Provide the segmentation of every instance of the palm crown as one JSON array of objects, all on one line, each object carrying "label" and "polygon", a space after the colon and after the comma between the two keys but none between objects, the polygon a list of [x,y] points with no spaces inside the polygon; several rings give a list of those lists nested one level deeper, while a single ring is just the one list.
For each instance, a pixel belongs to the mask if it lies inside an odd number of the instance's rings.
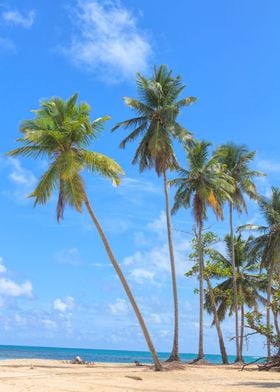
[{"label": "palm crown", "polygon": [[66,203],[81,212],[86,196],[84,183],[80,173],[84,168],[100,174],[111,179],[114,183],[119,184],[120,176],[123,172],[121,168],[116,162],[105,155],[85,149],[97,135],[103,124],[110,117],[102,117],[90,122],[90,106],[85,103],[77,104],[78,95],[74,94],[69,100],[64,101],[60,98],[54,98],[42,102],[39,110],[34,110],[35,119],[24,121],[21,126],[22,137],[17,140],[23,145],[9,152],[8,155],[13,156],[19,155],[36,157],[47,157],[50,161],[50,166],[40,179],[35,189],[30,196],[35,198],[35,204],[45,204],[49,199],[53,191],[58,190],[57,213],[58,222],[62,217]]},{"label": "palm crown", "polygon": [[185,87],[182,83],[180,75],[174,78],[169,70],[163,65],[158,68],[155,67],[153,77],[148,79],[138,73],[137,80],[138,93],[140,100],[129,98],[124,98],[126,104],[134,110],[139,116],[119,123],[113,129],[113,131],[120,127],[133,131],[121,142],[120,146],[124,148],[128,142],[134,141],[138,137],[143,135],[135,154],[133,163],[139,163],[141,172],[147,168],[155,168],[158,176],[168,169],[173,169],[178,167],[177,161],[173,150],[172,139],[174,138],[182,142],[190,140],[190,133],[177,122],[177,118],[182,107],[187,106],[197,100],[193,97],[185,98],[178,100],[178,97]]},{"label": "palm crown", "polygon": [[177,186],[177,191],[175,195],[175,201],[172,211],[175,212],[181,207],[187,208],[191,206],[196,220],[200,225],[207,216],[207,206],[210,206],[218,218],[223,218],[223,213],[222,206],[225,200],[231,200],[230,195],[233,189],[232,178],[222,170],[223,168],[215,156],[208,159],[208,150],[210,143],[202,141],[203,142],[195,142],[193,146],[187,149],[188,154],[187,159],[189,167],[188,170],[182,169],[179,170],[181,178],[174,179],[170,181],[171,185]]},{"label": "palm crown", "polygon": [[266,268],[271,264],[275,264],[280,262],[280,189],[278,188],[272,187],[272,198],[267,198],[263,197],[259,199],[259,205],[267,225],[265,226],[260,226],[249,224],[239,227],[239,230],[256,230],[260,232],[260,236],[257,237],[248,242],[247,247],[247,251],[251,261],[255,263],[256,259],[261,261],[261,266]]},{"label": "palm crown", "polygon": [[254,177],[264,175],[261,172],[249,169],[249,163],[254,159],[255,155],[255,151],[250,151],[243,145],[237,145],[233,143],[228,143],[219,147],[216,152],[217,157],[220,162],[225,165],[227,171],[235,181],[234,193],[233,191],[232,196],[233,205],[239,212],[246,211],[247,209],[243,194],[247,194],[250,198],[255,199],[257,198],[256,186],[253,181]]},{"label": "palm crown", "polygon": [[[253,273],[258,270],[258,264],[256,263],[252,264],[248,262],[246,247],[248,242],[252,240],[252,236],[246,240],[242,239],[240,234],[234,237],[234,248],[235,264],[237,268],[237,281],[238,299],[239,305],[244,304],[251,308],[257,308],[258,304],[258,300],[263,301],[263,298],[259,294],[258,290],[263,290],[263,276]],[[220,321],[224,320],[227,310],[231,315],[234,311],[234,304],[232,296],[233,279],[232,276],[232,243],[231,238],[228,234],[225,238],[226,251],[226,255],[212,249],[210,253],[211,254],[210,267],[212,263],[219,267],[215,269],[211,268],[209,269],[213,272],[210,277],[217,279],[223,279],[223,282],[219,283],[215,288],[215,298],[218,305],[218,314]],[[211,302],[209,293],[207,293],[205,299],[205,306],[208,312],[211,313]]]}]

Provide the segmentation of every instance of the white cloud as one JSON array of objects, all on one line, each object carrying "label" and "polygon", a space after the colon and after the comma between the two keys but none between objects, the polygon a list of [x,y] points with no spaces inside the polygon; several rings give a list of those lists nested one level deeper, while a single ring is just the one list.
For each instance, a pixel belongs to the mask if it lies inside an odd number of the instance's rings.
[{"label": "white cloud", "polygon": [[[156,283],[154,277],[155,279],[155,272],[151,271],[148,271],[144,269],[139,268],[135,268],[130,272],[129,277],[137,283],[139,284],[143,284],[147,281],[151,281],[150,282],[155,284]],[[140,252],[137,252],[136,257],[137,259],[142,256]],[[135,258],[133,261],[135,262]]]},{"label": "white cloud", "polygon": [[75,301],[73,297],[69,296],[68,296],[63,299],[59,298],[58,298],[53,301],[53,309],[58,311],[61,313],[65,313],[73,310],[75,306]]},{"label": "white cloud", "polygon": [[[145,251],[136,251],[133,255],[125,257],[123,263],[130,268],[129,277],[139,284],[143,284],[147,281],[154,284],[160,284],[161,281],[166,279],[166,276],[170,276],[170,260],[168,244],[166,243],[160,243]],[[182,277],[189,268],[187,257],[187,252],[190,248],[189,242],[182,238],[179,240],[177,239],[174,243],[174,251],[176,270],[177,275]]]},{"label": "white cloud", "polygon": [[72,39],[70,47],[63,50],[75,64],[87,69],[92,72],[99,75],[107,82],[118,82],[123,79],[134,77],[137,71],[145,71],[148,65],[152,50],[146,34],[137,27],[137,20],[135,16],[118,1],[111,1],[89,0],[87,1],[77,1],[77,9],[73,16],[73,20],[79,32]]},{"label": "white cloud", "polygon": [[4,278],[0,278],[0,295],[4,297],[22,297],[20,296],[32,298],[32,286],[31,282],[27,281],[25,283],[19,284],[9,279]]},{"label": "white cloud", "polygon": [[7,270],[3,263],[3,259],[4,258],[0,257],[0,273],[5,273]]},{"label": "white cloud", "polygon": [[11,170],[8,176],[9,180],[14,185],[13,190],[6,190],[2,191],[3,194],[14,199],[18,202],[22,203],[26,201],[27,196],[31,193],[33,189],[36,184],[37,180],[34,174],[29,170],[23,167],[21,163],[18,159],[9,157],[4,161],[4,165],[10,168]]},{"label": "white cloud", "polygon": [[157,232],[158,230],[162,231],[163,229],[165,232],[166,228],[166,215],[164,211],[161,211],[160,214],[160,216],[152,221],[153,222],[148,223],[147,227],[152,230]]},{"label": "white cloud", "polygon": [[[140,237],[142,241],[140,241],[140,247],[143,243],[143,239],[146,239],[146,250],[136,250],[132,255],[126,256],[123,260],[123,265],[128,271],[128,275],[131,280],[138,284],[143,284],[148,283],[160,287],[166,280],[170,278],[171,271],[169,251],[167,236],[165,212],[161,211],[159,216],[155,219],[147,224],[145,228],[145,233],[137,232],[137,238],[139,238],[140,233],[142,233]],[[186,271],[190,268],[191,264],[187,256],[191,246],[191,242],[187,240],[186,235],[178,232],[173,232],[174,238],[174,252],[176,271],[177,277],[183,277]]]},{"label": "white cloud", "polygon": [[2,17],[5,22],[27,29],[31,28],[34,22],[35,18],[35,13],[32,9],[25,14],[18,12],[20,11],[14,10],[10,10],[2,13]]},{"label": "white cloud", "polygon": [[118,298],[115,303],[110,304],[108,305],[111,313],[115,315],[124,315],[128,313],[129,309],[127,302],[123,299]]},{"label": "white cloud", "polygon": [[[6,277],[1,277],[0,280],[0,302],[3,303],[3,298],[6,297],[25,297],[32,298],[33,295],[32,290],[32,285],[30,281],[27,281],[21,284],[19,284],[12,280]],[[4,258],[0,257],[0,273],[4,275],[7,273],[7,269],[3,263],[3,259]]]}]

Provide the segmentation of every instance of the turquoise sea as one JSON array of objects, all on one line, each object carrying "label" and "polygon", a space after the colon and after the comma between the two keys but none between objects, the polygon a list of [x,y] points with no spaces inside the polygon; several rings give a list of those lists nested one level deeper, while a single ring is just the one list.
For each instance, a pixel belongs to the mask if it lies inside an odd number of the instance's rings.
[{"label": "turquoise sea", "polygon": [[[150,354],[144,351],[109,350],[97,349],[71,348],[47,347],[15,346],[0,345],[0,360],[9,359],[27,359],[35,358],[61,360],[71,360],[79,355],[84,360],[90,362],[92,361],[97,362],[131,363],[136,360],[142,363],[148,363],[152,362]],[[221,363],[221,359],[220,355],[207,354],[206,358],[210,363],[217,364]],[[195,358],[197,354],[181,354],[181,359],[184,361],[189,361]],[[159,355],[160,360],[166,360],[168,357],[168,353],[160,352]],[[254,361],[257,357],[244,357],[245,361],[248,362]],[[229,356],[229,360],[233,362],[235,358],[234,356]]]}]

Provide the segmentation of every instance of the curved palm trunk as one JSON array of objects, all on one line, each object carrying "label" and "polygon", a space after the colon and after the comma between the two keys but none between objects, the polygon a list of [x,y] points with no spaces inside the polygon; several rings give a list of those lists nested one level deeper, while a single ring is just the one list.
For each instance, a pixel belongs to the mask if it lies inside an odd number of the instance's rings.
[{"label": "curved palm trunk", "polygon": [[244,304],[242,304],[241,307],[241,316],[240,333],[240,355],[243,363],[243,349],[244,337],[245,319]]},{"label": "curved palm trunk", "polygon": [[217,311],[215,299],[212,287],[209,278],[206,278],[208,289],[210,295],[211,305],[212,312],[214,316],[214,321],[216,328],[218,336],[219,343],[221,355],[223,363],[224,364],[228,364],[228,357],[225,346],[223,336]]},{"label": "curved palm trunk", "polygon": [[203,285],[204,277],[204,272],[203,249],[202,238],[203,224],[199,222],[198,231],[198,248],[199,270],[199,295],[200,301],[199,318],[199,341],[198,356],[196,360],[197,361],[202,360],[204,357],[204,289]]},{"label": "curved palm trunk", "polygon": [[239,334],[239,330],[238,309],[238,294],[236,278],[235,254],[234,247],[233,221],[232,220],[233,210],[233,206],[231,202],[229,203],[230,221],[230,225],[231,247],[231,259],[232,265],[233,287],[233,297],[235,316],[235,330],[236,352],[236,357],[235,362],[242,362],[241,354],[240,353]]},{"label": "curved palm trunk", "polygon": [[167,361],[178,361],[180,360],[179,356],[178,339],[179,332],[178,298],[176,278],[176,274],[174,254],[173,245],[171,225],[170,209],[169,202],[168,188],[167,183],[166,173],[165,170],[163,174],[164,182],[165,205],[166,213],[167,229],[170,260],[171,267],[172,285],[173,290],[174,312],[174,325],[173,346],[172,351]]},{"label": "curved palm trunk", "polygon": [[162,367],[159,360],[151,339],[143,318],[141,313],[136,302],[132,293],[116,259],[115,258],[105,235],[93,210],[86,196],[85,201],[86,207],[95,225],[103,243],[109,258],[120,280],[127,295],[136,315],[148,346],[153,359],[156,371],[161,371]]},{"label": "curved palm trunk", "polygon": [[[270,318],[271,296],[272,288],[273,268],[274,266],[272,261],[271,264],[269,268],[268,282],[267,293],[266,315],[266,323],[267,331],[271,330],[270,329],[271,322]],[[271,341],[269,336],[267,336],[267,357],[271,357]]]}]

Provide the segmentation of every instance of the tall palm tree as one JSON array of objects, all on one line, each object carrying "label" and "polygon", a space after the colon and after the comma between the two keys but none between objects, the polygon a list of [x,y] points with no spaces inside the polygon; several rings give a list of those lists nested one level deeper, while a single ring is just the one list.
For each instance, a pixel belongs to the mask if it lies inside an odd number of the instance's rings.
[{"label": "tall palm tree", "polygon": [[197,361],[203,360],[204,356],[203,333],[203,315],[204,293],[203,283],[204,275],[203,246],[203,240],[202,235],[204,222],[207,218],[207,207],[210,207],[218,219],[223,219],[223,204],[225,200],[230,200],[230,194],[233,190],[231,177],[224,172],[222,165],[218,163],[217,158],[213,155],[209,160],[208,153],[210,143],[202,141],[203,142],[195,142],[192,147],[187,148],[187,154],[188,170],[182,169],[179,170],[181,177],[171,180],[169,184],[174,185],[178,188],[176,192],[174,205],[171,212],[175,213],[180,207],[187,208],[191,207],[196,222],[197,228],[198,257],[199,265],[199,282],[200,304],[199,329],[199,345]]},{"label": "tall palm tree", "polygon": [[[213,255],[214,249],[213,251],[212,246],[218,241],[218,237],[212,232],[204,232],[202,236],[202,241],[204,261],[205,264],[204,269],[204,280],[206,281],[207,287],[205,296],[208,296],[209,300],[209,306],[204,306],[209,314],[213,314],[214,318],[213,323],[216,327],[221,355],[223,364],[228,364],[228,357],[223,337],[220,320],[218,316],[217,306],[215,298],[215,291],[212,286],[211,279],[217,275],[224,274],[225,272],[223,267],[222,270],[220,264],[216,262],[216,254]],[[199,272],[198,251],[198,239],[197,232],[194,228],[194,237],[192,241],[194,253],[189,253],[189,258],[195,262],[191,270],[184,275],[188,276],[186,277],[195,275]]]},{"label": "tall palm tree", "polygon": [[[271,198],[261,197],[258,202],[265,221],[266,221],[266,226],[260,226],[249,224],[241,226],[238,230],[254,230],[262,233],[257,237],[248,242],[247,249],[248,254],[251,260],[260,260],[261,267],[266,269],[268,276],[267,294],[266,315],[267,330],[269,330],[271,325],[270,316],[271,306],[272,308],[271,300],[273,273],[279,268],[280,258],[280,189],[272,186],[272,194]],[[267,356],[271,357],[271,345],[270,338],[268,335],[267,340]]]},{"label": "tall palm tree", "polygon": [[181,76],[174,77],[171,72],[164,64],[157,68],[155,66],[153,77],[149,79],[137,73],[137,83],[139,100],[131,98],[124,98],[125,103],[135,111],[138,116],[125,121],[120,122],[113,127],[113,131],[121,127],[132,132],[121,142],[120,147],[125,148],[127,143],[133,141],[137,138],[141,137],[141,139],[132,162],[134,164],[139,163],[140,171],[153,168],[155,169],[158,176],[163,176],[168,240],[170,259],[172,280],[174,307],[174,324],[173,347],[168,361],[175,361],[179,360],[178,336],[179,335],[178,314],[178,301],[175,264],[172,236],[167,177],[167,171],[177,169],[178,165],[173,148],[173,140],[187,143],[191,140],[190,133],[177,122],[177,118],[182,108],[191,104],[195,101],[195,97],[177,99],[185,87],[182,83]]},{"label": "tall palm tree", "polygon": [[[248,261],[246,250],[247,245],[252,238],[251,236],[245,241],[240,234],[234,237],[234,250],[236,270],[236,280],[238,296],[238,311],[241,315],[238,327],[238,335],[240,339],[240,355],[242,361],[245,322],[245,315],[244,306],[252,308],[256,311],[258,307],[258,302],[263,302],[263,298],[259,292],[263,290],[263,277],[255,271],[259,270],[259,266],[256,262],[253,264]],[[220,321],[224,320],[228,312],[231,316],[235,311],[235,306],[233,296],[232,252],[232,244],[230,235],[225,236],[226,255],[214,249],[211,250],[211,258],[213,263],[218,266],[215,270],[211,269],[213,278],[223,281],[213,288],[217,310],[217,315]],[[211,296],[208,292],[205,297],[205,306],[208,312],[212,312],[212,300]]]},{"label": "tall palm tree", "polygon": [[78,95],[74,94],[67,102],[59,98],[53,98],[41,103],[40,109],[34,111],[35,119],[25,121],[20,125],[23,136],[17,140],[22,146],[9,152],[8,156],[16,156],[20,155],[35,158],[47,157],[50,162],[49,167],[40,179],[34,191],[30,196],[34,198],[35,204],[45,204],[50,198],[54,190],[58,191],[57,212],[58,223],[63,217],[66,204],[81,212],[84,205],[85,206],[97,229],[109,258],[120,280],[138,319],[148,346],[153,358],[156,370],[161,370],[161,366],[142,316],[131,291],[120,267],[111,249],[107,239],[90,203],[86,192],[86,188],[81,173],[85,169],[111,179],[115,184],[119,184],[123,170],[115,161],[105,155],[86,149],[92,140],[96,138],[98,132],[108,117],[99,118],[90,122],[90,106],[86,103],[77,104]]},{"label": "tall palm tree", "polygon": [[229,202],[229,211],[230,233],[232,245],[232,256],[233,285],[235,316],[235,328],[236,350],[236,362],[242,362],[240,350],[239,334],[238,327],[239,323],[238,316],[238,293],[236,279],[236,269],[234,253],[234,239],[233,216],[233,209],[236,209],[239,213],[243,212],[247,212],[246,202],[244,198],[245,194],[251,198],[256,200],[257,196],[256,187],[253,181],[256,176],[263,175],[260,172],[251,170],[249,167],[255,156],[255,151],[250,151],[243,145],[237,145],[233,143],[230,143],[219,146],[216,153],[221,163],[225,165],[228,173],[235,181],[235,186]]}]

